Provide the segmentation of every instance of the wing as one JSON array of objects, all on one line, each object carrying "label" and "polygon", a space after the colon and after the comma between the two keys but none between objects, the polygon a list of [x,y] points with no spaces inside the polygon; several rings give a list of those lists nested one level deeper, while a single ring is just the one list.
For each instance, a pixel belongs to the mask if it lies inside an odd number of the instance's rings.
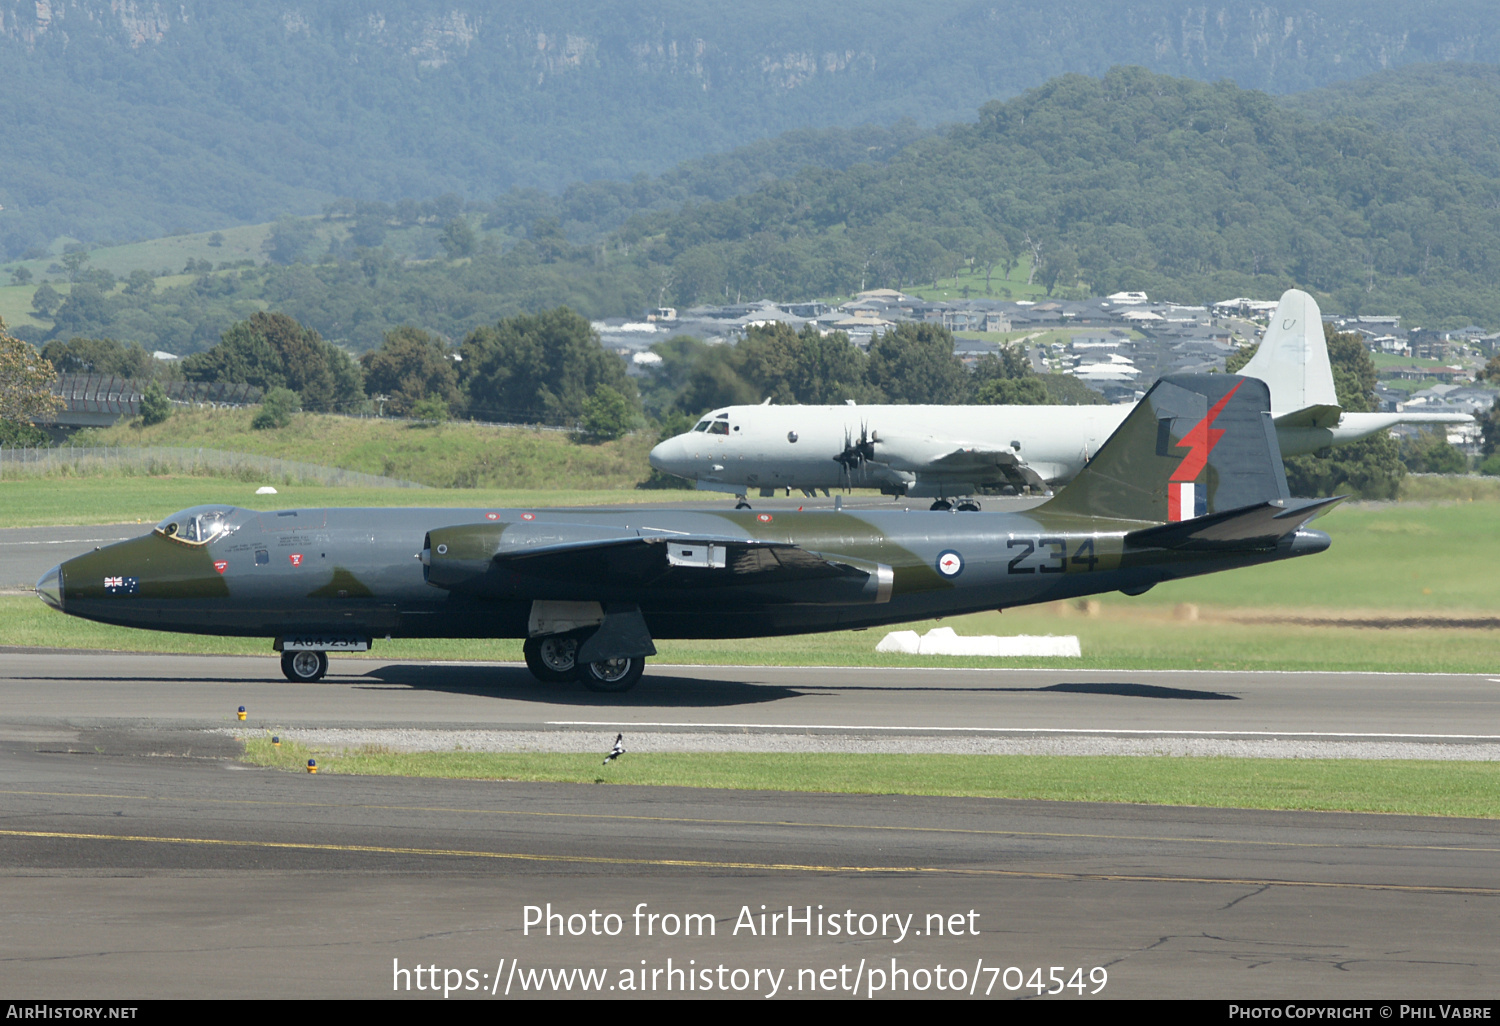
[{"label": "wing", "polygon": [[1313,405],[1292,412],[1276,415],[1273,422],[1279,427],[1329,428],[1338,426],[1342,413],[1342,408],[1336,405]]},{"label": "wing", "polygon": [[1045,488],[1047,483],[1012,449],[988,449],[965,447],[953,449],[931,460],[930,464],[933,469],[946,475],[971,476],[980,483],[986,483],[998,477],[1018,488],[1029,486]]},{"label": "wing", "polygon": [[843,556],[828,556],[782,541],[714,536],[643,537],[634,534],[564,540],[553,537],[540,544],[528,544],[524,534],[488,526],[465,525],[431,531],[421,556],[429,585],[466,593],[594,600],[617,592],[650,589],[680,590],[796,586],[795,602],[849,601],[869,590],[872,602],[888,600],[893,578],[890,567]]}]

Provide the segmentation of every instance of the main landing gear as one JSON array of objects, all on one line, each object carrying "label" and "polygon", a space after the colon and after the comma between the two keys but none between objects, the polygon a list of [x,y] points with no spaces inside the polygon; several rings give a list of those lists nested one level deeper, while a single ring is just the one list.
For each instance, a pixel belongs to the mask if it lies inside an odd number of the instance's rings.
[{"label": "main landing gear", "polygon": [[970,499],[948,500],[943,497],[933,502],[930,508],[933,511],[946,511],[955,510],[961,512],[973,512],[982,510],[978,500]]},{"label": "main landing gear", "polygon": [[622,693],[629,690],[638,682],[644,671],[645,657],[622,657],[602,660],[580,665],[576,658],[580,640],[576,634],[563,634],[527,639],[523,644],[523,652],[528,669],[540,682],[552,684],[580,681],[588,690],[603,693]]},{"label": "main landing gear", "polygon": [[328,669],[329,661],[326,651],[296,651],[284,652],[281,657],[282,670],[287,679],[296,683],[312,683],[324,677]]}]

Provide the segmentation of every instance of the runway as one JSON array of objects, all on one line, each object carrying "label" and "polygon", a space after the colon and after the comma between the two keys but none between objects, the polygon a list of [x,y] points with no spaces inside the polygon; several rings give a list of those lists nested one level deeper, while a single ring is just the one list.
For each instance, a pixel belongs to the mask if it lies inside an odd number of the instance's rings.
[{"label": "runway", "polygon": [[1300,737],[1311,739],[1395,740],[1434,745],[1500,743],[1500,675],[1147,671],[663,666],[652,662],[640,684],[625,696],[597,695],[575,685],[543,686],[517,664],[423,663],[336,657],[323,683],[293,686],[281,676],[277,658],[8,651],[0,657],[0,694],[6,722],[56,725],[149,724],[156,728],[199,729],[230,724],[239,705],[247,708],[246,730],[287,726],[461,729],[625,729],[959,735],[980,733],[1141,736]]},{"label": "runway", "polygon": [[[213,755],[62,754],[17,741],[0,744],[0,859],[0,975],[14,993],[84,997],[388,997],[400,966],[438,966],[484,986],[461,996],[487,997],[498,967],[603,969],[617,986],[622,974],[689,965],[784,972],[780,996],[849,996],[856,968],[957,969],[993,998],[1027,995],[987,976],[984,968],[1107,973],[1102,997],[1489,997],[1500,960],[1493,938],[1500,825],[1475,821],[964,800],[305,776],[234,768]],[[818,914],[824,936],[755,932],[761,911]],[[527,905],[539,923],[548,905],[583,936],[526,933]],[[634,933],[643,902],[645,914],[700,915],[701,937],[664,918],[650,935]],[[617,938],[589,933],[585,917],[616,915]],[[825,917],[836,915],[857,934],[830,936]]]},{"label": "runway", "polygon": [[0,529],[0,590],[29,589],[51,567],[65,560],[89,551],[96,546],[108,545],[147,533],[152,525],[128,523],[112,525],[12,528]]},{"label": "runway", "polygon": [[[1106,977],[1100,997],[1490,997],[1500,961],[1492,930],[1500,896],[1500,823],[1456,819],[977,800],[294,775],[239,766],[225,728],[243,703],[249,725],[496,727],[600,731],[588,722],[706,724],[728,736],[790,723],[813,737],[862,725],[866,735],[938,736],[947,728],[1305,729],[1493,734],[1495,681],[1459,676],[1090,673],[657,667],[625,701],[532,685],[518,667],[415,665],[339,658],[328,684],[277,682],[274,659],[7,652],[0,656],[0,978],[14,994],[102,998],[208,996],[435,997],[397,970],[437,966],[425,981],[458,981],[452,997],[510,998],[634,985],[659,998],[706,966],[709,992],[779,997],[937,996],[936,966],[948,973],[943,996],[1035,997],[1011,969],[1045,987],[1052,966],[1080,984],[1049,1000],[1089,997],[1095,968]],[[528,905],[541,924],[549,902],[558,917],[552,937],[525,927]],[[824,931],[787,936],[787,907]],[[593,977],[539,977],[543,970],[597,970]],[[704,933],[682,936],[687,914]]]}]

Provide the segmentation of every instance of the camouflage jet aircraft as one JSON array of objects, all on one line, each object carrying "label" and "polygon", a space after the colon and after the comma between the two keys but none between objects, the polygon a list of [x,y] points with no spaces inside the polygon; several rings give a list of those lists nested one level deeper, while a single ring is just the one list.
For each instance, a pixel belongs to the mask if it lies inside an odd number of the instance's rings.
[{"label": "camouflage jet aircraft", "polygon": [[906,510],[778,512],[651,510],[302,509],[267,512],[213,505],[194,507],[163,520],[151,534],[81,555],[49,571],[36,586],[44,601],[68,614],[131,627],[222,635],[270,636],[290,680],[315,681],[327,672],[329,651],[365,651],[374,637],[522,637],[528,667],[543,682],[581,681],[593,691],[620,692],[634,686],[657,639],[767,636],[870,627],[1113,591],[1138,595],[1160,582],[1323,551],[1330,539],[1304,525],[1337,500],[1290,501],[1265,386],[1259,379],[1218,374],[1169,377],[1159,381],[1071,484],[1026,512],[965,514]]}]

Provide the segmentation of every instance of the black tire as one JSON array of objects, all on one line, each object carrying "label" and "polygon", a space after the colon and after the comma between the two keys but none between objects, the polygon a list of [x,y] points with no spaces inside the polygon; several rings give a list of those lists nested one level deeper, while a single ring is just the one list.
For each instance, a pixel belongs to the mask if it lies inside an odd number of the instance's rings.
[{"label": "black tire", "polygon": [[579,678],[588,690],[601,693],[622,693],[631,689],[641,679],[645,664],[645,657],[627,657],[618,659],[604,660],[582,665],[579,670]]},{"label": "black tire", "polygon": [[957,503],[955,507],[957,511],[964,512],[976,512],[981,510],[980,502],[973,500],[962,500]]},{"label": "black tire", "polygon": [[281,659],[282,671],[288,680],[298,683],[311,683],[322,679],[327,672],[329,663],[327,653],[320,651],[295,651],[283,653]]},{"label": "black tire", "polygon": [[745,498],[740,498],[735,507],[737,510],[744,509],[752,509],[751,505]]},{"label": "black tire", "polygon": [[575,658],[579,640],[575,635],[563,634],[527,639],[523,645],[523,651],[528,670],[541,682],[550,684],[565,683],[577,679],[578,671]]},{"label": "black tire", "polygon": [[954,505],[948,500],[944,499],[940,499],[933,502],[930,508],[933,511],[951,511]]}]

